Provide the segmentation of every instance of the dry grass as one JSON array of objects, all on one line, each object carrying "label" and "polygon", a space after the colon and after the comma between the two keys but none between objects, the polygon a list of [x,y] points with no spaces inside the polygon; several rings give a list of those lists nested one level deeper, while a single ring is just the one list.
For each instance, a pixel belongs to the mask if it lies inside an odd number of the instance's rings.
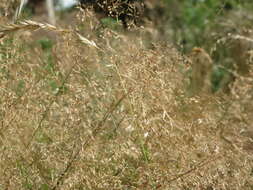
[{"label": "dry grass", "polygon": [[[50,25],[27,21],[1,29],[3,36],[0,46],[0,150],[0,189],[163,189],[197,189],[201,190],[228,189],[253,189],[252,171],[253,137],[252,125],[253,121],[252,70],[250,70],[247,77],[238,77],[235,81],[230,95],[201,93],[195,96],[189,96],[188,88],[189,84],[188,67],[185,63],[186,58],[170,46],[153,43],[150,49],[146,48],[141,35],[124,35],[105,29],[100,29],[98,37],[92,36],[98,45],[71,30],[61,30]],[[60,34],[51,48],[35,41],[31,36],[16,35],[13,31],[21,30],[33,30],[40,28],[54,30]],[[84,45],[75,39],[79,39],[92,47]]]},{"label": "dry grass", "polygon": [[80,34],[79,33],[74,31],[75,30],[63,29],[57,28],[56,26],[46,23],[41,23],[29,20],[24,20],[26,21],[21,21],[21,22],[17,24],[13,24],[5,25],[1,26],[0,33],[0,38],[4,38],[7,34],[19,31],[19,30],[26,31],[34,31],[44,29],[44,30],[57,32],[61,34],[64,34],[69,33],[73,34],[83,43],[87,45],[92,46],[99,49],[95,43],[94,41],[91,41],[84,37]]}]

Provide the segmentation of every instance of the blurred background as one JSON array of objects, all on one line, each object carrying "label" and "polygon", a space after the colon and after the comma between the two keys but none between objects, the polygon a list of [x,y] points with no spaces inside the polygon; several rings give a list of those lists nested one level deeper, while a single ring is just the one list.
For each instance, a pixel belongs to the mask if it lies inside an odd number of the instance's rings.
[{"label": "blurred background", "polygon": [[[187,52],[195,46],[204,46],[209,49],[211,49],[209,43],[212,43],[217,37],[229,32],[238,32],[244,28],[246,28],[252,24],[252,18],[253,2],[249,0],[170,0],[136,0],[135,2],[144,2],[144,12],[139,16],[142,23],[138,26],[145,26],[153,29],[153,36],[156,34],[157,39],[173,42],[180,50]],[[62,23],[70,12],[78,11],[79,2],[76,0],[53,0],[55,10],[58,23]],[[32,17],[39,17],[46,12],[45,5],[43,9],[43,0],[30,0],[24,7],[20,19],[32,19]],[[20,0],[2,0],[0,3],[0,11],[1,19],[12,19],[20,3]],[[104,17],[99,20],[109,27],[117,28],[117,18],[107,19]],[[86,0],[82,0],[83,7],[87,7],[87,5],[104,2],[102,0],[96,0],[92,1]],[[61,17],[64,13],[66,17]],[[69,23],[70,24],[70,19],[67,19]]]}]

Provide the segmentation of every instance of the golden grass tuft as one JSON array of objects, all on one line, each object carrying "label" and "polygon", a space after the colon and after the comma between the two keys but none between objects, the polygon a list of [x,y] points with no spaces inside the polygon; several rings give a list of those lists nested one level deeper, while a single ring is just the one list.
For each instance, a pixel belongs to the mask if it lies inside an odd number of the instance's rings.
[{"label": "golden grass tuft", "polygon": [[[0,104],[0,189],[115,189],[173,189],[177,190],[188,189],[253,189],[252,172],[253,165],[252,161],[253,147],[252,149],[253,98],[252,94],[253,84],[248,78],[253,78],[252,67],[247,77],[237,77],[230,94],[217,94],[205,93],[189,96],[189,67],[185,63],[185,58],[173,46],[154,43],[148,48],[144,46],[143,35],[122,34],[106,29],[100,29],[97,36],[93,34],[96,44],[72,30],[64,30],[54,26],[30,21],[25,21],[15,25],[9,25],[0,29],[4,37],[0,45]],[[25,41],[21,38],[15,38],[15,32],[21,30],[33,30],[43,29],[62,34],[53,43],[49,40],[34,42],[32,37]],[[88,45],[83,47],[82,42]]]}]

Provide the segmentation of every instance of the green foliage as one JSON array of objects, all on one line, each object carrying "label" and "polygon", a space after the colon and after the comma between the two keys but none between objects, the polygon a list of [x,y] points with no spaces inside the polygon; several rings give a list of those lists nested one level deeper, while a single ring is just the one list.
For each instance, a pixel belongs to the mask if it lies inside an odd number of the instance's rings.
[{"label": "green foliage", "polygon": [[38,39],[38,44],[40,45],[42,50],[43,50],[44,65],[44,69],[49,72],[53,75],[56,75],[55,71],[55,67],[54,60],[52,53],[53,41],[47,38],[43,38],[39,40]]},{"label": "green foliage", "polygon": [[3,40],[1,44],[0,42],[0,79],[5,78],[9,78],[10,76],[9,71],[6,66],[7,63],[8,65],[8,59],[14,56],[12,54],[10,51],[7,50],[13,46],[13,40],[12,38],[8,38],[8,39]]},{"label": "green foliage", "polygon": [[149,153],[150,155],[147,145],[143,144],[141,144],[140,147],[142,155],[142,159],[146,162],[149,162],[150,161],[150,157]]},{"label": "green foliage", "polygon": [[101,19],[101,22],[104,27],[107,27],[114,30],[118,30],[122,28],[121,25],[120,25],[118,20],[108,17]]},{"label": "green foliage", "polygon": [[43,38],[39,40],[38,41],[38,42],[40,45],[43,51],[48,51],[52,49],[53,45],[53,41],[47,38]]},{"label": "green foliage", "polygon": [[28,19],[32,17],[34,13],[33,13],[32,9],[28,7],[24,7],[24,8],[21,15],[21,19]]},{"label": "green foliage", "polygon": [[231,55],[228,43],[222,46],[217,47],[217,40],[225,36],[229,33],[235,33],[240,34],[241,28],[251,28],[251,19],[246,18],[247,12],[252,12],[253,8],[253,1],[231,0],[163,0],[164,4],[164,8],[166,13],[165,17],[167,18],[168,26],[166,30],[173,34],[172,40],[179,48],[183,53],[187,53],[191,51],[193,47],[201,47],[208,51],[214,62],[214,64],[223,66],[225,68],[215,68],[212,77],[213,91],[215,92],[227,85],[234,79],[227,70],[234,70],[231,67],[233,60],[231,60]]},{"label": "green foliage", "polygon": [[37,142],[45,144],[50,144],[54,141],[45,133],[39,133],[37,137],[36,138]]},{"label": "green foliage", "polygon": [[20,80],[16,83],[18,84],[14,87],[16,88],[14,89],[17,96],[22,96],[25,92],[25,81],[24,80]]},{"label": "green foliage", "polygon": [[213,32],[217,31],[217,29],[221,27],[222,23],[219,22],[219,18],[229,13],[231,10],[242,9],[252,10],[253,6],[253,3],[249,1],[231,0],[232,1],[220,0],[180,0],[182,1],[174,0],[164,0],[165,4],[166,13],[174,34],[174,42],[183,45],[183,51],[187,52],[195,46],[199,46],[203,47],[204,43],[207,48],[210,44],[206,43],[211,40],[212,36],[210,34]]},{"label": "green foliage", "polygon": [[[177,13],[172,15],[172,25],[174,32],[178,32],[181,34],[175,40],[180,43],[187,45],[184,50],[187,51],[194,46],[199,46],[204,41],[206,36],[203,35],[204,32],[214,24],[214,20],[218,13],[218,9],[221,5],[221,2],[216,0],[196,1],[193,0],[189,1],[183,1],[185,0],[179,2],[167,0],[166,2],[167,6],[167,9],[171,9],[176,7]],[[169,10],[172,11],[174,10]]]},{"label": "green foliage", "polygon": [[58,83],[60,82],[56,82],[58,81],[51,79],[53,80],[49,80],[48,83],[48,84],[50,88],[51,93],[55,95],[60,95],[58,94],[66,93],[67,91],[67,87],[65,85],[59,84]]},{"label": "green foliage", "polygon": [[40,188],[38,189],[41,190],[50,190],[50,187],[46,184],[42,184]]}]

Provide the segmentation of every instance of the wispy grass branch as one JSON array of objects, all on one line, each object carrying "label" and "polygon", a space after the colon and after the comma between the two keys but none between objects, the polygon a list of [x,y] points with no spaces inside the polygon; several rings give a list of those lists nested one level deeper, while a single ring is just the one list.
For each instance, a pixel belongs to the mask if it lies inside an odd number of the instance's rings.
[{"label": "wispy grass branch", "polygon": [[30,20],[23,20],[25,21],[21,21],[17,24],[11,24],[0,26],[0,38],[6,37],[5,36],[22,30],[25,31],[31,31],[44,30],[57,32],[61,34],[71,33],[72,34],[78,38],[82,43],[95,48],[100,49],[96,44],[95,42],[88,39],[83,36],[77,32],[72,30],[67,29],[63,29],[47,23],[42,23]]}]

